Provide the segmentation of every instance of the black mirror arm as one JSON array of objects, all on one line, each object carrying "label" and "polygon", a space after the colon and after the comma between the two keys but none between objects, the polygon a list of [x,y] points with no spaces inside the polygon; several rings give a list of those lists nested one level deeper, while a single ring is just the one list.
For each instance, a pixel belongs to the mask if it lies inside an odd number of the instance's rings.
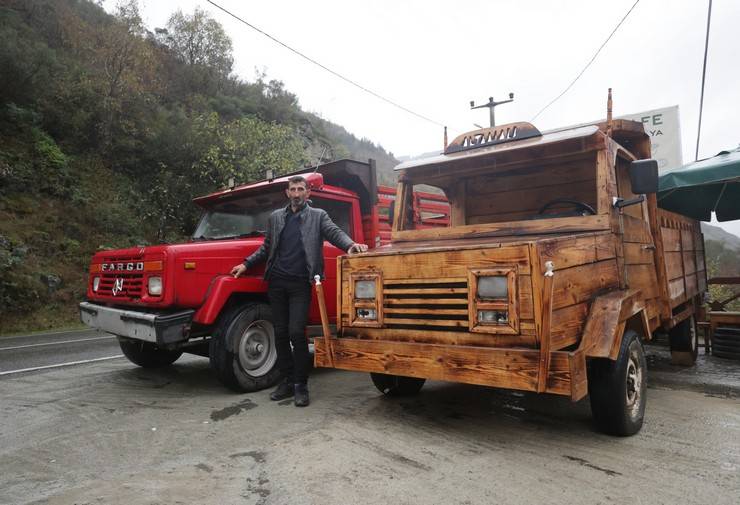
[{"label": "black mirror arm", "polygon": [[642,203],[645,199],[645,195],[640,195],[637,197],[632,199],[626,200],[619,198],[615,198],[613,204],[614,208],[622,208],[636,204]]}]

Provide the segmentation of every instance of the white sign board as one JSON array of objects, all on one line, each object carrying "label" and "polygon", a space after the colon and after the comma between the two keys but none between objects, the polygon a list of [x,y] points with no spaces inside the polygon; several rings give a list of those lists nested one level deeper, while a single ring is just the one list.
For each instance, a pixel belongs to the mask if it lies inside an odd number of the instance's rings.
[{"label": "white sign board", "polygon": [[650,136],[651,144],[652,158],[657,160],[660,172],[683,165],[682,156],[681,137],[678,105],[670,107],[657,109],[629,115],[619,116],[618,119],[627,119],[642,122],[646,132]]}]

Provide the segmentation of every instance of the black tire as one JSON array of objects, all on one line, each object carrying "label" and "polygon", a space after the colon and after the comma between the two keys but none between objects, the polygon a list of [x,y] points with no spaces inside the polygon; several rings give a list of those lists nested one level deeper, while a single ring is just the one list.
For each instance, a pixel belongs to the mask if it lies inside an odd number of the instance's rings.
[{"label": "black tire", "polygon": [[669,344],[671,353],[678,352],[690,353],[693,362],[695,362],[698,356],[697,335],[697,329],[694,316],[690,317],[680,322],[676,326],[669,330]]},{"label": "black tire", "polygon": [[715,334],[712,337],[713,344],[728,347],[738,348],[740,352],[740,328],[724,327],[720,327],[715,330]]},{"label": "black tire", "polygon": [[153,343],[121,337],[118,337],[119,345],[124,355],[133,363],[144,368],[158,368],[168,366],[175,362],[182,354],[183,350],[170,350],[159,348]]},{"label": "black tire", "polygon": [[210,339],[209,354],[210,364],[218,379],[227,387],[237,392],[254,392],[273,386],[281,378],[277,363],[277,355],[271,309],[266,303],[249,303],[232,308],[222,315]]},{"label": "black tire", "polygon": [[371,379],[376,388],[382,393],[388,396],[398,397],[401,396],[412,396],[418,394],[427,379],[377,373],[371,373]]},{"label": "black tire", "polygon": [[591,360],[588,364],[588,385],[592,414],[597,427],[602,431],[611,435],[628,436],[638,432],[643,424],[646,401],[647,369],[643,348],[637,334],[632,330],[628,330],[623,336],[617,360],[599,359]]},{"label": "black tire", "polygon": [[722,350],[718,348],[713,348],[712,353],[714,356],[725,359],[740,360],[740,352],[729,352]]}]

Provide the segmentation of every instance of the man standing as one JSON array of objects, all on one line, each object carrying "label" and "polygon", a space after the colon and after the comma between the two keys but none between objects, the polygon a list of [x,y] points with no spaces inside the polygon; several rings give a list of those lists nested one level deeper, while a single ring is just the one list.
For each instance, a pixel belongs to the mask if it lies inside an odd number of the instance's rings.
[{"label": "man standing", "polygon": [[268,282],[268,298],[273,312],[277,357],[277,364],[283,377],[282,381],[270,395],[271,400],[280,400],[294,396],[294,405],[302,407],[310,404],[307,383],[310,358],[305,330],[311,298],[311,281],[315,275],[323,275],[323,241],[327,240],[335,246],[351,254],[368,251],[367,245],[353,242],[330,218],[324,210],[310,207],[307,203],[310,192],[306,179],[301,176],[294,176],[289,179],[286,194],[290,202],[286,207],[275,211],[270,215],[264,241],[259,249],[230,271],[237,278],[255,265],[266,260],[265,278]]}]

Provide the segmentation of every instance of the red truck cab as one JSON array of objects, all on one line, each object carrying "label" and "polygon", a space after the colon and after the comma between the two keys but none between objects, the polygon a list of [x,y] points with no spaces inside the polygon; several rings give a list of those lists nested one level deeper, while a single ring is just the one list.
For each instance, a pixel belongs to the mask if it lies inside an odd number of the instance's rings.
[{"label": "red truck cab", "polygon": [[[227,189],[194,199],[194,203],[203,208],[203,215],[191,239],[187,243],[101,251],[94,255],[90,267],[86,301],[80,304],[81,320],[88,325],[117,335],[123,352],[133,363],[147,368],[170,365],[185,352],[209,357],[212,369],[224,384],[237,391],[253,391],[269,387],[279,379],[270,308],[266,298],[267,284],[263,279],[264,265],[249,270],[245,276],[235,279],[228,272],[262,245],[269,213],[288,204],[285,192],[290,175]],[[388,244],[390,237],[390,209],[395,197],[395,189],[377,186],[375,164],[340,159],[299,173],[305,177],[311,190],[310,205],[326,210],[336,224],[355,241],[376,248]],[[419,193],[414,214],[421,227],[448,226],[449,208],[443,195]],[[336,316],[336,257],[345,253],[325,241],[324,246],[325,279],[323,283],[329,317]],[[320,333],[321,321],[315,296],[310,309],[307,332],[309,336]]]}]

